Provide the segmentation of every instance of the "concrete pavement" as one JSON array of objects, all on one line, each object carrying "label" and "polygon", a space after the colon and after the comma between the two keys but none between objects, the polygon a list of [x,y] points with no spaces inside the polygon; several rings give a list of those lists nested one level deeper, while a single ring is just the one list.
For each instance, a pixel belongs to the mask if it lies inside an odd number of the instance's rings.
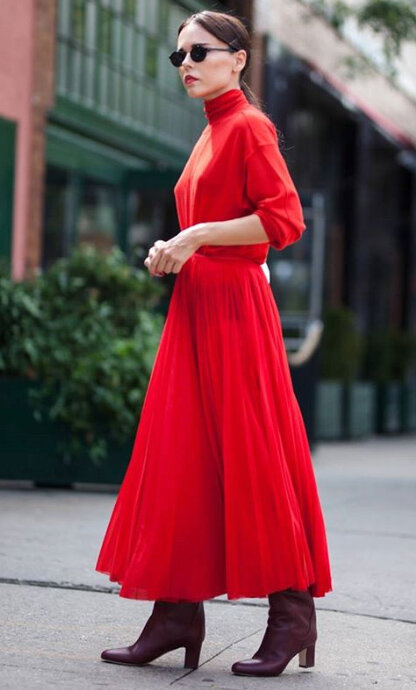
[{"label": "concrete pavement", "polygon": [[0,686],[3,690],[38,688],[86,689],[117,685],[123,688],[163,688],[172,685],[226,690],[270,686],[278,682],[282,689],[297,687],[337,690],[341,688],[416,689],[416,436],[369,439],[344,443],[319,443],[314,452],[314,464],[327,527],[335,592],[316,600],[318,628],[315,668],[300,670],[296,656],[281,676],[267,679],[236,676],[229,671],[234,660],[251,657],[262,637],[267,617],[266,599],[227,600],[225,596],[206,602],[207,633],[197,671],[183,669],[183,648],[167,654],[146,666],[133,668],[101,662],[99,656],[102,649],[131,643],[137,638],[150,613],[153,602],[127,600],[116,595],[119,587],[94,570],[96,557],[115,497],[114,491],[96,492],[85,486],[76,491],[32,488],[28,485],[0,484],[0,591],[1,605]]}]

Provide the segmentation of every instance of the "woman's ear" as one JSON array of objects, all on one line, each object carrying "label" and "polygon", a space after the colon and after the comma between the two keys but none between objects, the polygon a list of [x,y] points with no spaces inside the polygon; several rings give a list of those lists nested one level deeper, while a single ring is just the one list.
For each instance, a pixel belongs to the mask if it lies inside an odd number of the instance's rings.
[{"label": "woman's ear", "polygon": [[237,71],[239,72],[243,70],[246,63],[247,55],[246,50],[242,49],[235,53],[235,70],[233,71]]}]

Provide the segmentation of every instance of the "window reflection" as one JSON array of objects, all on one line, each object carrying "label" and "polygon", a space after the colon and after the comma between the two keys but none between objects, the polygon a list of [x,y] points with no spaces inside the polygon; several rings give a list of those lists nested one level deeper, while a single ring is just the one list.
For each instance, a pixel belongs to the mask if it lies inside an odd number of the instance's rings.
[{"label": "window reflection", "polygon": [[303,319],[319,318],[321,310],[322,280],[322,272],[324,245],[325,217],[322,194],[305,194],[302,201],[306,230],[298,241],[288,246],[282,251],[270,253],[268,262],[271,274],[271,285],[284,321],[286,315]]},{"label": "window reflection", "polygon": [[58,258],[66,254],[70,241],[70,229],[71,187],[68,172],[55,167],[49,166],[47,170],[46,177],[44,204],[44,228],[43,245],[42,266],[45,270]]},{"label": "window reflection", "polygon": [[111,185],[107,185],[93,181],[87,181],[83,186],[81,195],[80,204],[76,226],[76,230],[79,243],[86,243],[94,245],[97,249],[108,250],[114,245],[116,239],[117,221],[116,196],[115,188]]},{"label": "window reflection", "polygon": [[132,189],[129,194],[128,203],[127,253],[131,260],[137,262],[146,257],[150,246],[158,239],[167,240],[179,231],[177,225],[176,210],[172,192],[170,187],[162,189]]}]

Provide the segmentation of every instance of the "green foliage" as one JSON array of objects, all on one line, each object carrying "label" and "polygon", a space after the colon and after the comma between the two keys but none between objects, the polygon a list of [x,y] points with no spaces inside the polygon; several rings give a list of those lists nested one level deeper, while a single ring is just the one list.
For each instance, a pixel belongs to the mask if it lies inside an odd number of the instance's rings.
[{"label": "green foliage", "polygon": [[91,460],[97,460],[105,455],[108,437],[121,442],[128,439],[135,429],[151,371],[164,320],[162,315],[151,310],[158,302],[165,289],[150,276],[147,271],[135,269],[128,265],[122,252],[116,248],[105,256],[88,245],[74,251],[69,259],[61,259],[43,274],[30,281],[14,283],[6,276],[0,276],[0,374],[20,376],[39,380],[42,385],[31,391],[31,399],[37,419],[48,418],[65,422],[70,432],[70,441],[65,451],[76,453],[87,447]]},{"label": "green foliage", "polygon": [[33,377],[33,373],[38,361],[38,350],[36,339],[33,335],[33,329],[41,320],[41,309],[36,297],[32,286],[24,283],[14,283],[5,275],[1,275],[0,280],[0,371],[29,377]]},{"label": "green foliage", "polygon": [[400,54],[401,46],[404,41],[416,41],[416,7],[414,2],[407,0],[368,0],[357,10],[357,17],[358,23],[362,26],[367,26],[373,31],[383,37],[385,55],[390,60],[394,57]]},{"label": "green foliage", "polygon": [[[400,55],[404,42],[416,42],[416,0],[364,0],[355,7],[341,0],[307,0],[307,4],[324,17],[337,31],[341,32],[343,25],[348,18],[354,17],[359,27],[368,28],[381,37],[384,55],[387,62],[387,67],[391,77],[397,76],[393,60]],[[365,57],[357,58],[351,57],[346,60],[346,65],[353,76],[357,71],[367,73],[370,63]]]},{"label": "green foliage", "polygon": [[354,313],[350,308],[342,307],[327,310],[324,319],[324,326],[322,348],[322,354],[323,378],[340,380],[347,382],[360,378],[377,382],[383,382],[395,380],[404,381],[410,372],[412,365],[416,364],[416,335],[405,331],[391,329],[374,330],[365,335],[361,334],[356,330]]},{"label": "green foliage", "polygon": [[384,382],[394,380],[404,381],[413,363],[416,362],[416,336],[406,331],[390,330],[374,330],[368,334],[366,339],[364,361],[364,373],[365,377],[378,382]]},{"label": "green foliage", "polygon": [[353,311],[346,307],[327,309],[324,318],[324,327],[322,339],[322,374],[324,379],[334,379],[348,382],[357,378],[360,364],[363,346],[363,338],[356,328],[355,323],[355,315]]},{"label": "green foliage", "polygon": [[333,2],[328,3],[328,0],[311,0],[307,3],[317,12],[323,15],[326,19],[336,30],[340,30],[346,19],[353,14],[353,10],[351,7],[341,0],[336,0]]}]

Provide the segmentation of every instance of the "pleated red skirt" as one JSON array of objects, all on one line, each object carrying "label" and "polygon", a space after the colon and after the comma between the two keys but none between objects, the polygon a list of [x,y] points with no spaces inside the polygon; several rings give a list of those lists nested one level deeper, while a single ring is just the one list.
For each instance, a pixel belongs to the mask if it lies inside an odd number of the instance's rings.
[{"label": "pleated red skirt", "polygon": [[293,389],[276,301],[260,264],[244,258],[209,256],[197,252],[186,262],[176,277],[169,308],[149,382],[129,463],[108,524],[95,569],[108,575],[110,580],[121,584],[120,596],[137,599],[177,601],[200,601],[224,594],[229,598],[266,597],[268,593],[292,587],[319,597],[332,590],[325,527],[305,427]]}]

